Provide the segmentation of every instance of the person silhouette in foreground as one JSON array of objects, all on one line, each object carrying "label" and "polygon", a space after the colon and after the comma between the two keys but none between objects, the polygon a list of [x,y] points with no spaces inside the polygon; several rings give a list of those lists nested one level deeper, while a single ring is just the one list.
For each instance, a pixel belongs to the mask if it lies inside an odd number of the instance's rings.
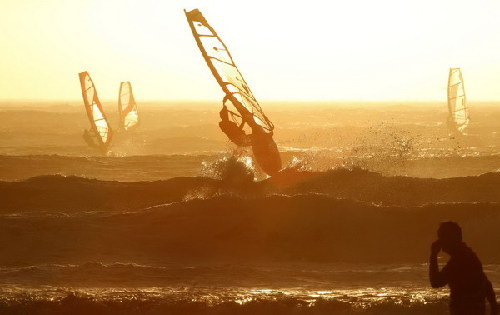
[{"label": "person silhouette in foreground", "polygon": [[[450,314],[455,315],[482,315],[486,314],[486,310],[485,299],[487,299],[491,308],[491,314],[497,315],[497,306],[496,297],[491,283],[487,278],[483,271],[481,262],[476,255],[462,240],[462,231],[459,225],[454,222],[444,222],[439,226],[438,233],[438,240],[432,243],[429,267],[430,284],[434,288],[442,287],[448,284],[450,291]],[[445,267],[440,272],[437,260],[438,253],[442,250],[451,256]]]},{"label": "person silhouette in foreground", "polygon": [[239,126],[234,122],[230,120],[229,116],[230,112],[225,104],[228,99],[226,95],[223,101],[223,107],[219,114],[221,119],[219,126],[222,130],[232,142],[241,147],[250,146],[252,143],[251,135],[247,135],[243,129],[243,122],[241,126]]}]

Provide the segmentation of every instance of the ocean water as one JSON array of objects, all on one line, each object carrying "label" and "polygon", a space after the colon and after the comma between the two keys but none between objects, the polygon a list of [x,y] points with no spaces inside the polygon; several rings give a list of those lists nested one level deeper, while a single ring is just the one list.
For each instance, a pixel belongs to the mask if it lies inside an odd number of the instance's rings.
[{"label": "ocean water", "polygon": [[[500,194],[499,111],[491,103],[471,109],[472,122],[467,137],[449,138],[445,125],[446,113],[442,104],[418,104],[367,107],[321,104],[307,106],[271,104],[268,114],[276,126],[275,136],[286,169],[273,178],[266,177],[252,161],[251,152],[235,149],[217,129],[217,104],[150,104],[141,111],[141,125],[135,134],[117,134],[110,156],[101,156],[85,145],[80,134],[88,123],[82,109],[72,105],[18,107],[10,105],[0,111],[3,123],[0,132],[0,313],[12,314],[447,314],[448,289],[430,289],[427,277],[427,256],[439,221],[454,220],[463,226],[465,242],[478,254],[497,293],[500,288]],[[448,258],[443,254],[439,263],[444,264]]]},{"label": "ocean water", "polygon": [[[295,167],[299,164],[307,170],[323,171],[338,167],[353,165],[388,175],[434,178],[470,176],[499,171],[500,109],[494,104],[471,105],[472,121],[465,137],[449,137],[446,125],[446,104],[419,103],[409,104],[335,104],[321,103],[301,104],[271,103],[265,108],[276,126],[274,138],[282,155],[284,167]],[[115,132],[110,154],[107,158],[85,144],[81,134],[89,124],[81,104],[44,104],[30,103],[26,104],[0,104],[0,180],[26,179],[34,176],[60,174],[107,180],[132,181],[151,181],[183,176],[201,176],[204,163],[211,163],[221,158],[234,155],[251,158],[251,151],[238,149],[228,141],[218,127],[218,103],[160,103],[144,104],[140,114],[140,127],[131,134]],[[114,104],[103,103],[113,128],[118,125]]]},{"label": "ocean water", "polygon": [[346,289],[326,291],[312,291],[301,288],[270,289],[217,287],[203,288],[171,288],[159,287],[141,288],[50,288],[38,289],[18,287],[3,289],[0,309],[6,313],[89,314],[243,314],[447,314],[447,303],[443,292],[430,292],[424,289],[414,288],[399,288],[382,288]]}]

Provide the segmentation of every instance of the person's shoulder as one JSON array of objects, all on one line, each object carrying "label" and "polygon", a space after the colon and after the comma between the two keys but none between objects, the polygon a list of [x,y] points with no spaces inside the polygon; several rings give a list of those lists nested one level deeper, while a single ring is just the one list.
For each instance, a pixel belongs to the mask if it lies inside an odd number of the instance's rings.
[{"label": "person's shoulder", "polygon": [[475,253],[471,247],[467,246],[468,245],[464,243],[462,247],[462,255],[464,255],[473,257],[477,257],[476,253]]},{"label": "person's shoulder", "polygon": [[450,255],[450,259],[449,262],[453,263],[456,262],[460,261],[473,259],[477,259],[477,256],[473,250],[464,243],[464,244],[454,251],[454,253]]},{"label": "person's shoulder", "polygon": [[482,269],[482,264],[479,258],[475,252],[471,248],[464,244],[464,249],[462,250],[461,259],[468,261],[472,264],[473,264],[480,266]]}]

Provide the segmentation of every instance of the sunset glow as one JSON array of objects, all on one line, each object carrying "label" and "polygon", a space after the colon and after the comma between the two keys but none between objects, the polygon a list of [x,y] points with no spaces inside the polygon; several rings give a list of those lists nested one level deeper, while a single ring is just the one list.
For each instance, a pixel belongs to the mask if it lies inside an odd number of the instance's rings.
[{"label": "sunset glow", "polygon": [[90,71],[102,99],[116,99],[120,81],[130,81],[134,84],[137,100],[217,100],[222,98],[221,92],[208,71],[191,35],[182,10],[199,8],[215,27],[230,49],[237,64],[259,100],[280,100],[289,101],[322,100],[380,101],[389,100],[417,101],[436,100],[445,101],[447,76],[450,67],[461,67],[470,101],[499,100],[497,83],[500,79],[500,46],[497,17],[500,7],[499,1],[431,1],[364,0],[352,1],[306,1],[300,5],[286,1],[153,1],[96,0],[80,1],[49,0],[43,1],[27,0],[23,1],[3,0],[0,6],[0,20],[2,56],[0,60],[0,100],[27,99],[76,100],[80,97],[77,72]]}]

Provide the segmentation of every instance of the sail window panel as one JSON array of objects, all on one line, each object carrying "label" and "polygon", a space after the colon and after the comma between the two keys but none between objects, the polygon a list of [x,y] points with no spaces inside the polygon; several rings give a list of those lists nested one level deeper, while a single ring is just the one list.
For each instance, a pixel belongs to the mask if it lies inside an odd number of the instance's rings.
[{"label": "sail window panel", "polygon": [[88,88],[87,87],[86,93],[87,101],[90,103],[94,103],[94,99],[95,89],[92,87]]},{"label": "sail window panel", "polygon": [[103,114],[102,114],[97,105],[94,101],[91,105],[92,115],[93,120],[96,121],[104,120]]},{"label": "sail window panel", "polygon": [[253,117],[257,119],[260,121],[256,121],[257,124],[261,126],[270,130],[272,130],[272,126],[268,123],[267,124],[267,120],[264,116],[260,107],[258,103],[253,96],[249,95],[245,93],[240,93],[241,97],[241,101],[247,109],[248,108],[252,108],[250,109],[251,113],[255,116]]},{"label": "sail window panel", "polygon": [[85,81],[85,87],[87,100],[89,103],[93,102],[93,101],[95,90],[93,83],[89,76],[87,75],[85,78],[84,83]]},{"label": "sail window panel", "polygon": [[123,110],[124,110],[126,106],[124,106],[124,104],[128,104],[129,102],[129,98],[130,98],[128,93],[124,94],[123,92],[120,96],[121,108]]},{"label": "sail window panel", "polygon": [[98,133],[101,138],[104,144],[107,140],[108,126],[106,120],[105,120],[103,115],[99,109],[96,103],[91,104],[92,114]]},{"label": "sail window panel", "polygon": [[464,88],[463,83],[459,83],[461,84],[458,84],[457,95],[457,97],[461,97],[464,98],[465,96],[465,92]]},{"label": "sail window panel", "polygon": [[85,84],[85,89],[88,90],[89,88],[93,88],[93,83],[89,76],[87,75],[86,75],[84,80]]},{"label": "sail window panel", "polygon": [[263,127],[263,129],[266,133],[270,133],[271,131],[267,125],[260,117],[256,116],[255,115],[254,119],[257,124]]},{"label": "sail window panel", "polygon": [[247,94],[250,98],[254,98],[250,90],[243,79],[240,72],[238,71],[236,67],[231,66],[225,63],[214,60],[213,63],[214,66],[224,82],[233,85],[239,92]]},{"label": "sail window panel", "polygon": [[451,75],[450,76],[450,84],[451,86],[461,82],[458,71],[452,71]]},{"label": "sail window panel", "polygon": [[104,126],[96,125],[97,130],[100,138],[101,138],[103,143],[106,143],[108,139],[108,130],[107,126]]},{"label": "sail window panel", "polygon": [[465,108],[463,103],[463,99],[459,99],[457,103],[455,104],[456,114],[456,115],[461,114],[465,116]]},{"label": "sail window panel", "polygon": [[464,98],[459,96],[460,97],[456,97],[454,101],[454,109],[455,113],[457,113],[461,111],[465,111],[465,100]]},{"label": "sail window panel", "polygon": [[264,128],[264,131],[268,132],[271,131],[271,127],[265,122],[266,120],[258,109],[259,108],[257,103],[252,99],[243,94],[237,93],[239,94],[234,94],[235,98],[253,114],[253,119],[257,125],[258,125]]},{"label": "sail window panel", "polygon": [[450,78],[450,85],[455,85],[453,84],[461,83],[462,81],[460,77],[460,71],[456,69],[455,69],[451,71]]},{"label": "sail window panel", "polygon": [[466,110],[463,103],[463,99],[462,102],[457,104],[457,110],[454,116],[456,123],[460,125],[461,124],[466,124],[467,122],[467,117]]},{"label": "sail window panel", "polygon": [[239,93],[240,91],[239,89],[232,84],[231,83],[227,83],[226,86],[229,92],[232,93]]},{"label": "sail window panel", "polygon": [[211,30],[202,24],[203,23],[198,22],[194,22],[193,24],[195,28],[197,34],[203,36],[214,36],[214,34],[210,31]]},{"label": "sail window panel", "polygon": [[455,116],[455,118],[457,122],[457,123],[461,124],[465,122],[466,118],[463,112],[458,112]]},{"label": "sail window panel", "polygon": [[449,95],[450,99],[453,99],[457,97],[458,85],[452,85],[454,86],[450,86],[449,91]]},{"label": "sail window panel", "polygon": [[460,96],[456,98],[455,109],[457,111],[465,111],[465,100],[463,96]]},{"label": "sail window panel", "polygon": [[201,42],[209,57],[215,58],[223,62],[225,62],[229,64],[233,64],[233,63],[228,53],[222,44],[217,38],[209,37],[200,37]]},{"label": "sail window panel", "polygon": [[126,92],[125,93],[122,92],[121,96],[120,94],[120,99],[121,111],[123,112],[127,112],[125,111],[130,110],[129,108],[131,104],[131,99],[130,94]]},{"label": "sail window panel", "polygon": [[464,95],[464,91],[463,84],[462,82],[457,82],[453,87],[454,91],[454,95],[458,97],[462,96]]},{"label": "sail window panel", "polygon": [[128,104],[130,101],[130,88],[129,84],[125,84],[122,84],[121,95],[120,93],[120,98],[122,105],[122,110],[123,108],[123,104]]},{"label": "sail window panel", "polygon": [[265,129],[265,131],[269,131],[273,128],[268,124],[264,122],[268,120],[266,120],[263,115],[260,107],[255,99],[252,94],[252,93],[244,81],[240,73],[236,68],[220,62],[215,62],[213,63],[217,70],[223,81],[227,83],[226,86],[230,92],[237,90],[239,92],[234,94],[235,97],[247,111],[254,115],[254,119],[255,123],[259,125]]},{"label": "sail window panel", "polygon": [[125,130],[127,130],[133,127],[137,124],[138,120],[138,114],[136,110],[135,109],[131,111],[125,116],[124,122],[124,126]]},{"label": "sail window panel", "polygon": [[456,99],[452,99],[449,101],[449,105],[452,116],[455,116],[455,114],[454,114],[456,110]]},{"label": "sail window panel", "polygon": [[449,91],[448,98],[449,96],[448,102],[450,110],[452,113],[453,114],[457,109],[457,85],[456,85],[449,87]]},{"label": "sail window panel", "polygon": [[243,95],[239,93],[235,93],[237,94],[234,94],[235,98],[247,109],[249,113],[253,114],[253,105],[249,100],[248,98],[241,96]]},{"label": "sail window panel", "polygon": [[222,62],[218,62],[217,60],[213,60],[212,62],[214,67],[215,67],[223,82],[227,84],[227,83],[231,84],[241,92],[245,91],[242,87],[243,83],[241,76],[238,70],[234,67]]}]

